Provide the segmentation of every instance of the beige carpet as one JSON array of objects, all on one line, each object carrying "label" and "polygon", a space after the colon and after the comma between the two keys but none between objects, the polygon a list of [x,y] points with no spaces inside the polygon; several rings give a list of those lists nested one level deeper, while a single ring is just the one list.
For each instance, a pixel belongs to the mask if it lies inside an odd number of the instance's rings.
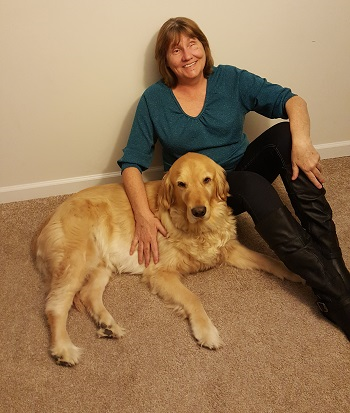
[{"label": "beige carpet", "polygon": [[[313,295],[308,287],[280,281],[263,273],[224,267],[189,277],[185,280],[186,285],[199,295],[209,315],[221,333],[225,346],[216,352],[197,347],[191,336],[187,322],[179,318],[143,285],[136,276],[116,276],[106,289],[105,304],[121,325],[127,329],[127,335],[120,341],[96,339],[94,325],[87,315],[71,310],[69,321],[69,329],[73,342],[85,350],[80,364],[74,368],[58,367],[48,355],[48,331],[44,314],[44,292],[40,276],[35,270],[30,255],[30,242],[39,224],[65,197],[51,198],[1,205],[1,246],[0,261],[1,275],[0,306],[0,412],[113,412],[136,413],[141,412],[212,413],[231,412],[244,413],[291,412],[350,413],[350,344],[342,333],[322,317],[315,308]],[[350,157],[323,161],[328,179],[326,186],[333,209],[345,260],[350,267],[349,179]],[[241,241],[254,249],[271,253],[265,244],[259,239],[248,216],[244,214],[238,218]]]}]

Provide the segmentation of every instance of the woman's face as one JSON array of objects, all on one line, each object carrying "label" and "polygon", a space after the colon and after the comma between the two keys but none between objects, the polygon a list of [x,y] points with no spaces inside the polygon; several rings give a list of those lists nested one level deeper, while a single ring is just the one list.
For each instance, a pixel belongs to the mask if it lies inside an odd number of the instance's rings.
[{"label": "woman's face", "polygon": [[178,79],[179,84],[184,84],[203,76],[203,72],[206,61],[206,57],[204,48],[201,42],[196,38],[189,37],[181,33],[179,42],[170,46],[167,53],[167,63],[170,68]]}]

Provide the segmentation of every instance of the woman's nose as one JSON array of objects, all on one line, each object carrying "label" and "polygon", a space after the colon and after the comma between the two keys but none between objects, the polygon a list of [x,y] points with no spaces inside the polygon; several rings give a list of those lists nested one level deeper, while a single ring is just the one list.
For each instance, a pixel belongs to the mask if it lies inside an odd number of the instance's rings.
[{"label": "woman's nose", "polygon": [[186,61],[186,60],[190,60],[192,56],[192,55],[189,50],[185,48],[183,51],[182,59]]}]

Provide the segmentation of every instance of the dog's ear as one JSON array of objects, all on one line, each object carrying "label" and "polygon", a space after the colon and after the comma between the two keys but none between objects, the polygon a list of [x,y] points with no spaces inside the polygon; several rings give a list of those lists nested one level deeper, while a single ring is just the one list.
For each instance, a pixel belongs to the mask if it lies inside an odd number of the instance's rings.
[{"label": "dog's ear", "polygon": [[171,205],[174,203],[173,192],[173,186],[170,181],[169,172],[167,172],[164,176],[161,183],[159,190],[158,197],[158,207],[162,207],[166,209],[167,210],[169,210]]},{"label": "dog's ear", "polygon": [[217,198],[226,201],[228,196],[229,196],[229,186],[227,181],[225,172],[223,168],[217,168],[216,173],[216,194]]}]

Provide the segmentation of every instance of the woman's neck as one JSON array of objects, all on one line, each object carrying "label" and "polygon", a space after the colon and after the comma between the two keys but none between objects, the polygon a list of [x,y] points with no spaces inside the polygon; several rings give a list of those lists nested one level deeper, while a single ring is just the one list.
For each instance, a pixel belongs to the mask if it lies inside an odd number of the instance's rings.
[{"label": "woman's neck", "polygon": [[207,81],[207,80],[203,75],[202,77],[194,79],[189,79],[185,81],[182,81],[177,84],[173,90],[175,93],[178,92],[182,94],[186,94],[191,95],[200,91],[206,89]]},{"label": "woman's neck", "polygon": [[173,90],[174,95],[185,113],[190,116],[195,117],[199,115],[203,109],[205,102],[206,97],[206,93],[207,79],[203,77],[201,81],[195,83],[189,84],[178,84]]}]

